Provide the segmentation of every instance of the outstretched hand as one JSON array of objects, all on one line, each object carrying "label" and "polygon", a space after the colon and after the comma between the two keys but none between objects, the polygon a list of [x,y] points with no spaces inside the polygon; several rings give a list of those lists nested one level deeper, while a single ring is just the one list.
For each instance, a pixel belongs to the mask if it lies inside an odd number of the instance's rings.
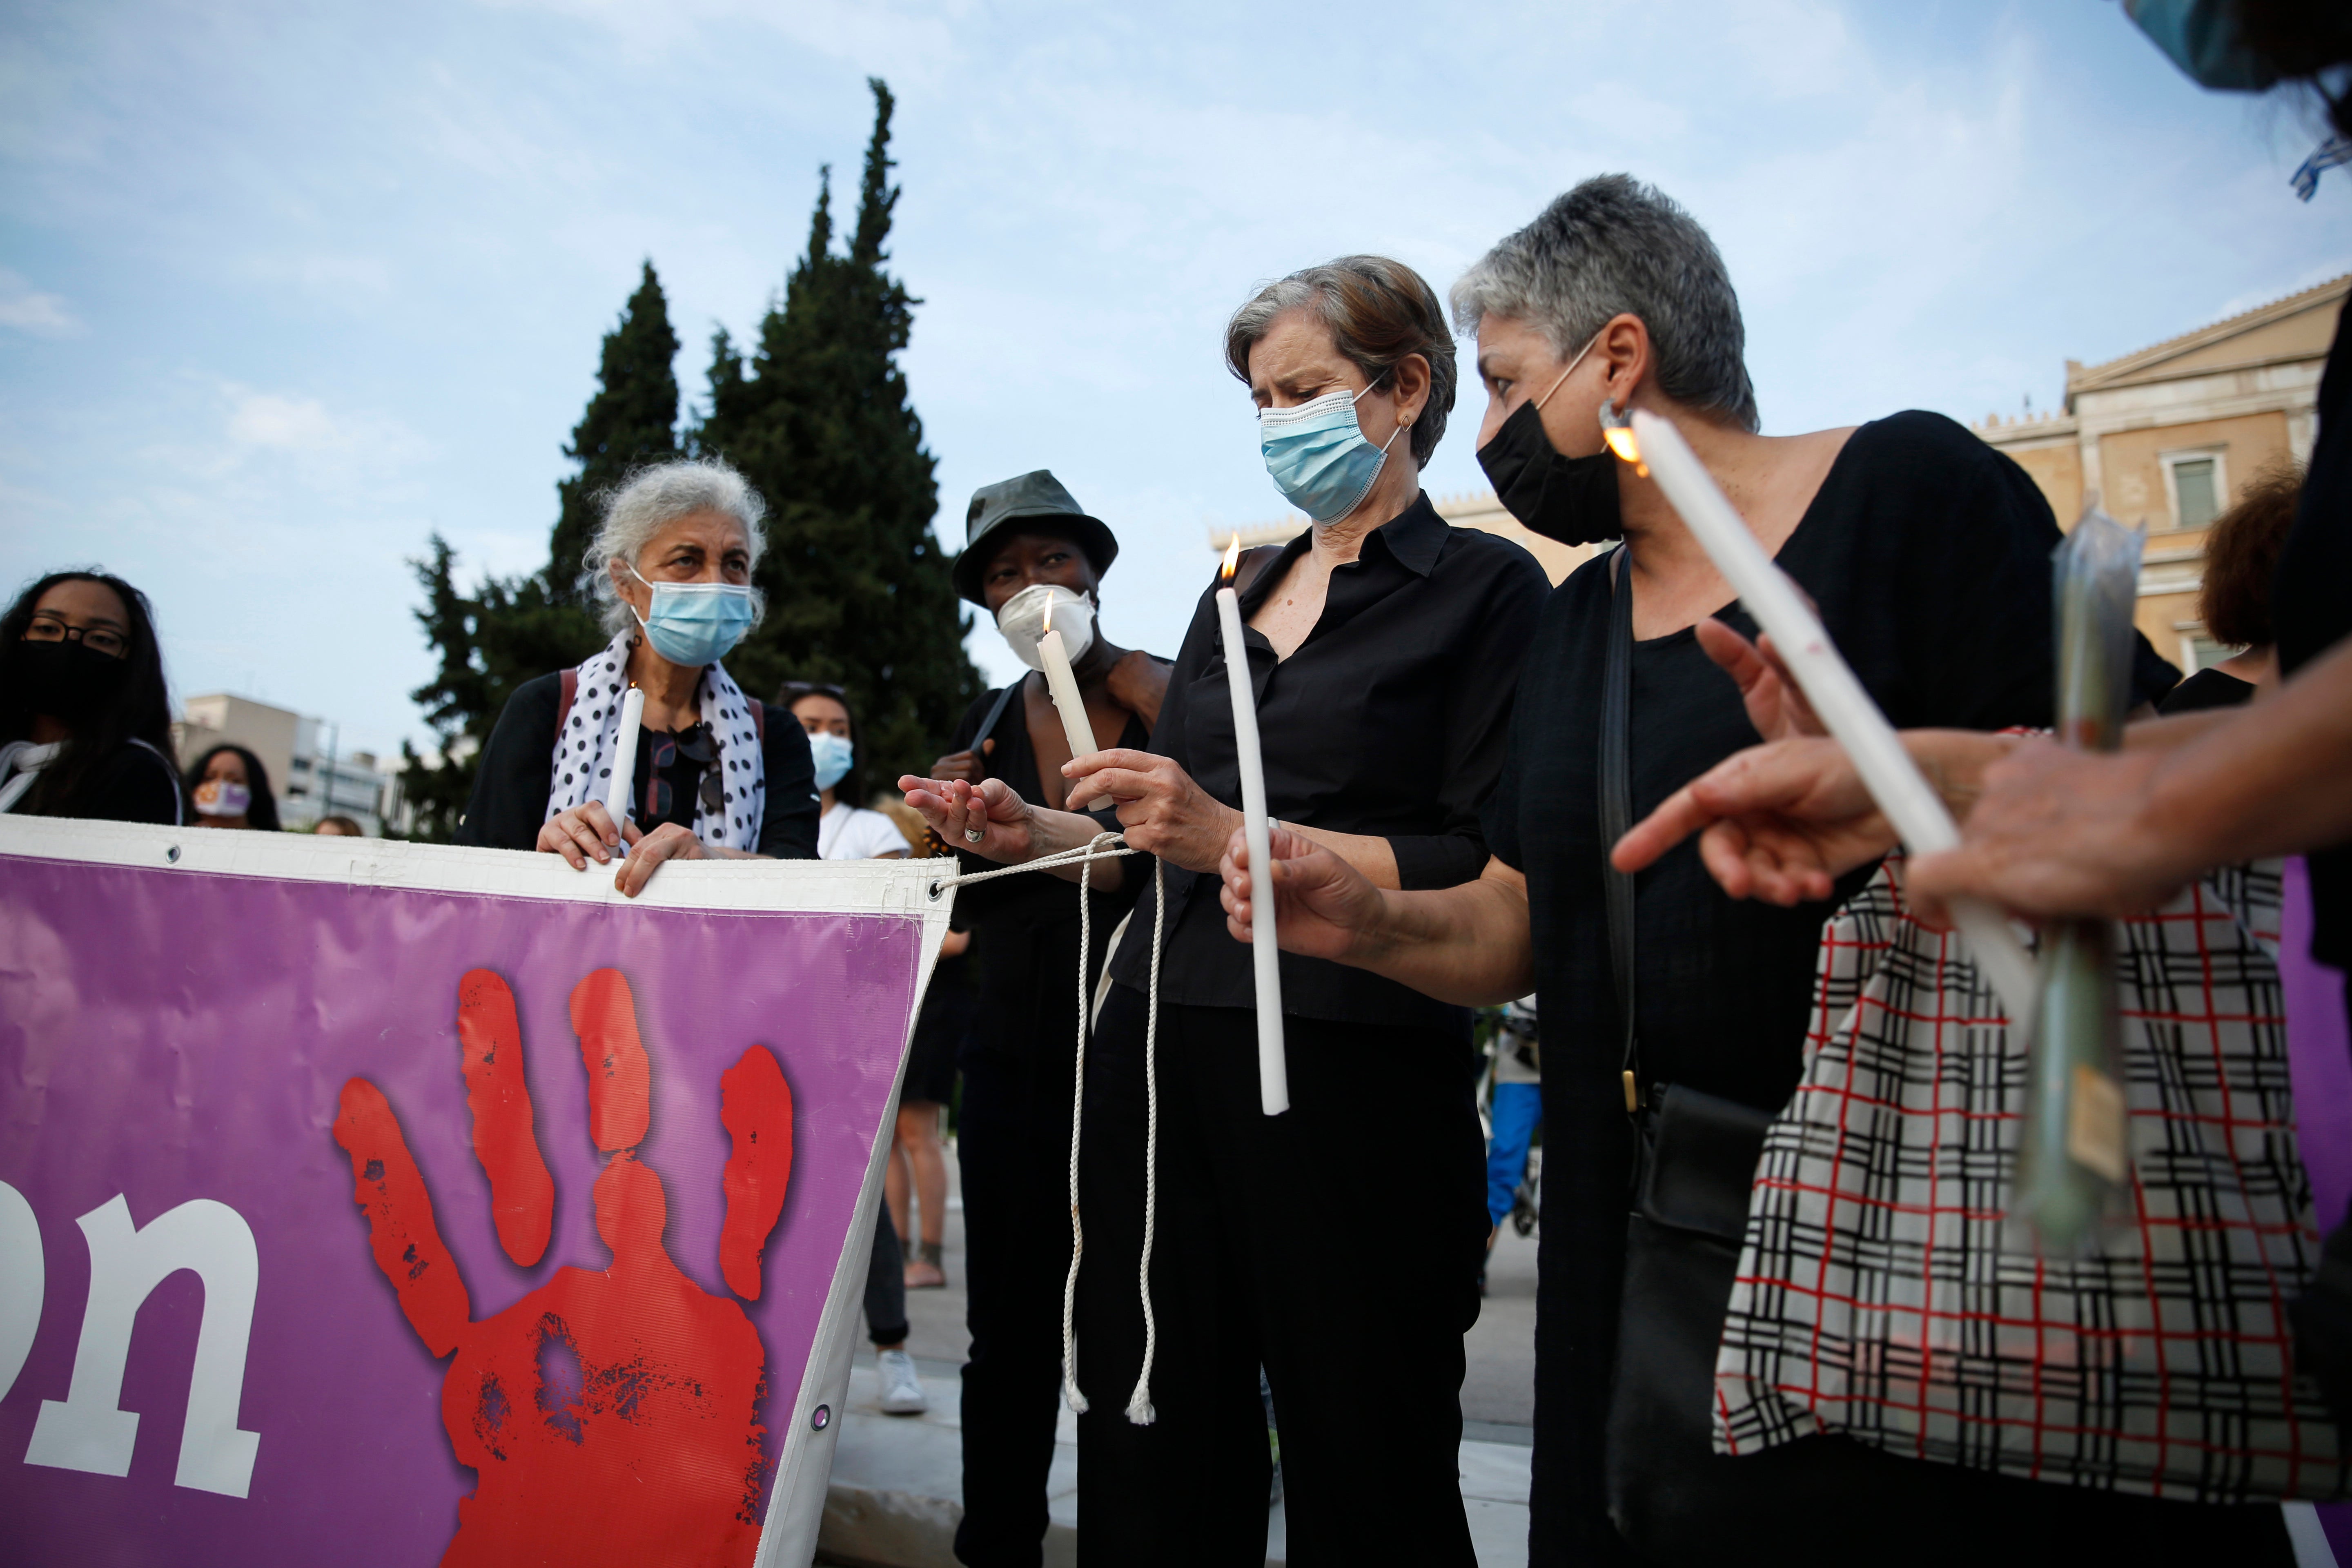
[{"label": "outstretched hand", "polygon": [[1824,737],[1781,740],[1737,752],[1675,793],[1617,842],[1610,857],[1616,868],[1628,874],[1645,868],[1686,837],[1698,834],[1701,861],[1730,898],[1756,898],[1782,907],[1827,899],[1837,876],[1885,855],[1897,840],[1841,745]]},{"label": "outstretched hand", "polygon": [[951,850],[971,852],[998,862],[1016,863],[1034,858],[1038,851],[1030,806],[1002,780],[991,778],[975,784],[961,779],[943,779],[902,775],[898,782],[908,807],[918,812]]},{"label": "outstretched hand", "polygon": [[[1330,960],[1344,960],[1357,952],[1383,912],[1381,891],[1338,854],[1297,834],[1276,826],[1271,829],[1269,847],[1273,862],[1265,881],[1272,885],[1277,940],[1282,950]],[[1229,836],[1219,867],[1223,880],[1220,897],[1231,935],[1244,943],[1254,940],[1254,918],[1260,882],[1250,866],[1245,833],[1237,826]]]}]

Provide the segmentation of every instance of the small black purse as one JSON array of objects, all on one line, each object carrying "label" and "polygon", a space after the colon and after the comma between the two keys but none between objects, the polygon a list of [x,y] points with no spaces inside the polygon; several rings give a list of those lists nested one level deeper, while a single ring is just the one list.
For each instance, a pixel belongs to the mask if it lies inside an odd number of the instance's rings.
[{"label": "small black purse", "polygon": [[1611,1518],[1628,1543],[1643,1555],[1668,1555],[1689,1539],[1695,1521],[1746,1512],[1733,1493],[1773,1481],[1716,1457],[1712,1444],[1714,1368],[1746,1225],[1749,1191],[1772,1114],[1679,1085],[1654,1084],[1640,1094],[1634,981],[1635,880],[1608,863],[1609,851],[1631,826],[1630,703],[1632,650],[1631,595],[1619,549],[1604,680],[1601,745],[1600,813],[1612,980],[1622,1022],[1622,1081],[1636,1138],[1617,1344],[1606,1430],[1606,1488]]}]

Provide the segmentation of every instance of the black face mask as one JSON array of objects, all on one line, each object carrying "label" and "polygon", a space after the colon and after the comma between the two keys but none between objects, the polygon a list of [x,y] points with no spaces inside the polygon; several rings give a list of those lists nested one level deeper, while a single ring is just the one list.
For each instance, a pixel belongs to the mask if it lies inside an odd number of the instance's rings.
[{"label": "black face mask", "polygon": [[1503,507],[1531,531],[1570,545],[1591,543],[1622,538],[1616,458],[1605,446],[1596,454],[1574,458],[1559,456],[1543,429],[1537,400],[1532,397],[1506,419],[1493,438],[1475,453]]},{"label": "black face mask", "polygon": [[15,662],[19,689],[16,696],[26,710],[74,724],[115,696],[128,675],[128,660],[92,650],[79,641],[45,642],[20,640]]}]

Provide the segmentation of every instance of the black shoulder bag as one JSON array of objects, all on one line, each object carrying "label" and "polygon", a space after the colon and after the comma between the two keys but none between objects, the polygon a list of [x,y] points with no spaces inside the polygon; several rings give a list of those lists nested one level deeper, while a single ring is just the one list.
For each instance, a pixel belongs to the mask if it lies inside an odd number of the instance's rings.
[{"label": "black shoulder bag", "polygon": [[1635,1011],[1635,879],[1608,863],[1609,853],[1631,825],[1630,701],[1633,647],[1631,593],[1622,547],[1616,563],[1604,679],[1599,783],[1601,847],[1613,985],[1622,1022],[1622,1085],[1636,1136],[1618,1339],[1606,1436],[1606,1480],[1611,1517],[1629,1543],[1643,1555],[1670,1558],[1740,1526],[1739,1493],[1750,1476],[1712,1451],[1713,1372],[1745,1228],[1749,1192],[1771,1114],[1679,1085],[1652,1082],[1643,1093]]}]

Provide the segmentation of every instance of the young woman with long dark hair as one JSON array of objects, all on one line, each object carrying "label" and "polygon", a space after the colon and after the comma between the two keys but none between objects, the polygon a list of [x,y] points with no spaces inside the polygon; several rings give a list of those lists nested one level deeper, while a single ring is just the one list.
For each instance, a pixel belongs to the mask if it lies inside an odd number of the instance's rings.
[{"label": "young woman with long dark hair", "polygon": [[187,770],[183,780],[199,826],[278,832],[281,826],[275,796],[265,765],[252,751],[241,745],[225,742],[209,747]]},{"label": "young woman with long dark hair", "polygon": [[144,595],[118,577],[97,572],[73,571],[49,574],[29,585],[0,617],[0,813],[171,824],[181,821],[180,790],[170,752],[170,711],[152,609]]}]

